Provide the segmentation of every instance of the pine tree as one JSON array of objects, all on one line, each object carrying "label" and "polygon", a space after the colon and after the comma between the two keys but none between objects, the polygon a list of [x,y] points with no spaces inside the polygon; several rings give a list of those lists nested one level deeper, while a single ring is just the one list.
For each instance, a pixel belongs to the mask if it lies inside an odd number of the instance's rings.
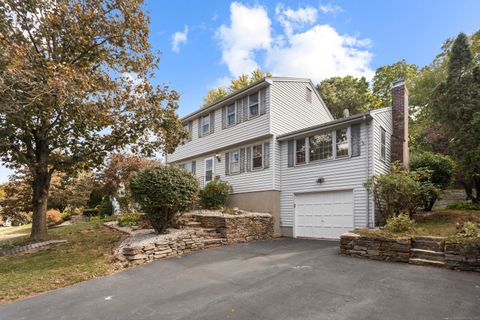
[{"label": "pine tree", "polygon": [[[457,36],[453,44],[448,63],[448,72],[447,79],[437,87],[434,95],[433,116],[441,125],[449,139],[449,147],[451,155],[457,162],[459,168],[467,183],[467,192],[472,200],[479,202],[480,198],[480,68],[473,63],[473,56],[470,50],[467,36],[462,33]],[[468,185],[473,185],[477,191],[476,197],[474,198]]]}]

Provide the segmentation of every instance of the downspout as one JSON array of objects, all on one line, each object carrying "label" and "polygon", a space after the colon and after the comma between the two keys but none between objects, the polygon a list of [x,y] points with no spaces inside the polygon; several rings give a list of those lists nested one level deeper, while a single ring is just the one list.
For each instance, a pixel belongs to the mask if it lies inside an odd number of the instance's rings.
[{"label": "downspout", "polygon": [[[370,124],[367,120],[366,124],[367,128],[366,143],[366,174],[367,180],[369,179],[370,167]],[[370,192],[369,188],[366,189],[367,195],[367,227],[370,227]],[[366,116],[364,116],[365,120]]]}]

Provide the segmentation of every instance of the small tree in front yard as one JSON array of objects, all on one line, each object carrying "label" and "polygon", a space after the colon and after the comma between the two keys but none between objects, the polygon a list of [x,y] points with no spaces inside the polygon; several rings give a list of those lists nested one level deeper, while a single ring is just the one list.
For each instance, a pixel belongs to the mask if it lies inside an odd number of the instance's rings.
[{"label": "small tree in front yard", "polygon": [[426,199],[428,199],[438,191],[429,180],[429,173],[425,171],[412,171],[410,172],[399,169],[401,168],[395,163],[391,172],[386,174],[375,176],[365,184],[368,189],[372,190],[375,204],[375,209],[378,214],[377,218],[380,224],[384,224],[388,218],[398,215],[402,213],[408,214],[410,218],[416,213],[417,209],[425,204]]},{"label": "small tree in front yard", "polygon": [[184,170],[174,166],[157,166],[144,169],[131,178],[129,186],[133,199],[139,204],[141,209],[146,215],[154,229],[159,233],[164,233],[169,226],[175,214],[187,210],[192,204],[196,198],[199,188],[197,179],[190,173]]},{"label": "small tree in front yard", "polygon": [[233,189],[229,183],[225,181],[221,181],[220,179],[216,179],[208,183],[205,188],[201,190],[199,195],[200,201],[201,206],[206,209],[219,209],[225,206],[227,200],[229,196],[233,191]]},{"label": "small tree in front yard", "polygon": [[[435,188],[442,190],[446,189],[453,182],[455,171],[455,163],[450,157],[432,153],[433,152],[422,152],[424,153],[414,154],[410,160],[409,165],[411,171],[420,171],[424,170],[429,172],[429,180]],[[425,204],[425,209],[430,212],[437,198],[435,191],[427,200]]]}]

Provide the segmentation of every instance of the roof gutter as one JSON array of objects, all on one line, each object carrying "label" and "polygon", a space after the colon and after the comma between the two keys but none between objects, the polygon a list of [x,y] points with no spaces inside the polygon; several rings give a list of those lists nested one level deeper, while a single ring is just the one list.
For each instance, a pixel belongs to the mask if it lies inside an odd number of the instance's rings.
[{"label": "roof gutter", "polygon": [[358,123],[365,122],[372,119],[370,112],[366,112],[349,117],[335,120],[319,125],[306,128],[285,134],[278,136],[277,139],[278,141],[282,141],[290,139],[299,136],[304,136],[324,130],[336,128],[348,124],[354,124]]},{"label": "roof gutter", "polygon": [[266,86],[272,82],[268,78],[264,78],[253,83],[233,93],[228,95],[213,103],[203,107],[181,118],[182,121],[188,121],[201,115],[205,115],[218,107],[219,105],[228,103],[237,100],[238,96],[247,92],[262,88]]}]

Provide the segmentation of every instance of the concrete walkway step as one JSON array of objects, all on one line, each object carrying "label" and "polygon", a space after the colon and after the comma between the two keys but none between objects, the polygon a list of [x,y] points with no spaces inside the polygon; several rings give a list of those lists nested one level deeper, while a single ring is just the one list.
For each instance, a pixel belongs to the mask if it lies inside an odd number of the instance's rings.
[{"label": "concrete walkway step", "polygon": [[410,258],[409,261],[410,264],[426,266],[445,267],[445,262],[440,261],[436,261],[427,259],[415,258]]},{"label": "concrete walkway step", "polygon": [[439,252],[431,250],[421,249],[414,248],[416,249],[410,249],[410,258],[412,258],[417,259],[415,258],[427,260],[438,261],[442,262],[445,261],[445,256],[443,252]]}]

